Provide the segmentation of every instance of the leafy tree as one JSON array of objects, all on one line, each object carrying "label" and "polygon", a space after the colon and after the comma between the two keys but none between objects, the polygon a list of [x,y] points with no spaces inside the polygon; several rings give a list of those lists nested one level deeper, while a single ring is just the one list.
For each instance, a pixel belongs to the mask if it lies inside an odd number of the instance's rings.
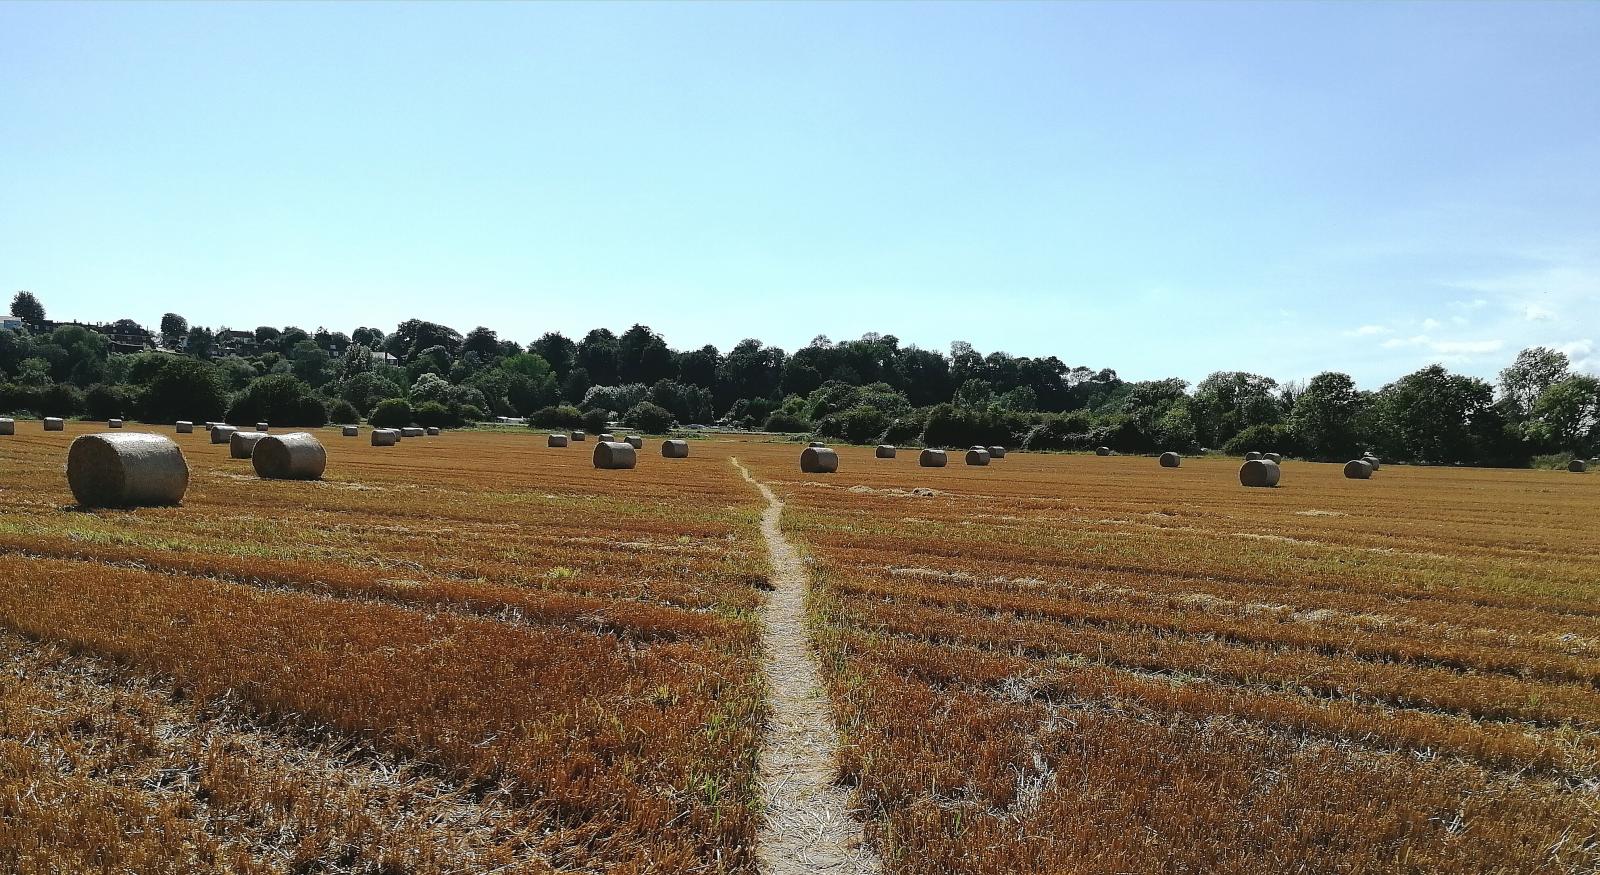
[{"label": "leafy tree", "polygon": [[128,416],[132,408],[132,399],[126,389],[120,386],[101,384],[95,384],[86,391],[84,397],[87,416],[92,419],[106,420]]},{"label": "leafy tree", "polygon": [[956,407],[968,410],[986,410],[992,405],[994,398],[992,389],[987,382],[981,379],[973,378],[966,381],[960,386],[952,400]]},{"label": "leafy tree", "polygon": [[1517,413],[1525,417],[1530,411],[1535,401],[1546,389],[1566,379],[1570,374],[1570,361],[1564,353],[1544,347],[1533,347],[1520,351],[1513,364],[1499,372],[1502,394],[1512,402]]},{"label": "leafy tree", "polygon": [[163,315],[160,324],[160,333],[163,344],[167,349],[176,350],[180,348],[190,329],[187,320],[179,314],[169,312]]},{"label": "leafy tree", "polygon": [[233,425],[248,425],[260,421],[267,421],[277,425],[319,427],[326,425],[328,418],[327,408],[307,384],[287,374],[275,374],[257,378],[235,397],[224,418]]},{"label": "leafy tree", "polygon": [[1199,438],[1209,446],[1222,446],[1243,430],[1253,425],[1274,425],[1282,421],[1284,412],[1276,394],[1277,382],[1270,378],[1243,372],[1217,372],[1208,376],[1197,385],[1191,405]]},{"label": "leafy tree", "polygon": [[1290,453],[1296,452],[1293,433],[1288,427],[1274,424],[1261,424],[1257,423],[1244,429],[1223,445],[1223,451],[1232,455],[1243,455],[1251,451]]},{"label": "leafy tree", "polygon": [[584,369],[595,385],[614,385],[619,382],[619,350],[616,337],[609,330],[601,328],[590,331],[577,345],[576,358],[577,367]]},{"label": "leafy tree", "polygon": [[449,327],[422,320],[413,319],[400,323],[395,332],[383,340],[384,350],[406,363],[416,360],[424,351],[437,347],[446,353],[446,361],[440,371],[448,371],[449,361],[460,349],[463,342],[462,335]]},{"label": "leafy tree", "polygon": [[31,349],[31,343],[28,338],[8,329],[0,329],[0,374],[9,373],[17,373],[23,360],[29,357]]},{"label": "leafy tree", "polygon": [[493,330],[483,326],[478,326],[465,336],[461,349],[462,353],[475,353],[482,361],[491,362],[500,358],[501,348],[497,333]]},{"label": "leafy tree", "polygon": [[581,424],[583,428],[592,433],[599,433],[605,431],[608,425],[609,411],[598,408],[581,413]]},{"label": "leafy tree", "polygon": [[448,406],[450,398],[451,383],[435,374],[429,373],[421,376],[413,383],[409,391],[408,396],[414,407],[430,401]]},{"label": "leafy tree", "polygon": [[185,351],[196,358],[209,359],[213,356],[215,348],[215,337],[211,329],[200,326],[193,326],[188,331],[184,345]]},{"label": "leafy tree", "polygon": [[374,408],[369,417],[371,425],[378,428],[393,428],[410,426],[413,421],[413,412],[411,404],[406,400],[399,398],[391,398],[380,401]]},{"label": "leafy tree", "polygon": [[46,321],[46,314],[43,306],[31,292],[25,291],[18,291],[14,296],[10,309],[11,314],[35,332],[41,332],[45,330]]},{"label": "leafy tree", "polygon": [[333,361],[329,353],[310,340],[305,340],[296,344],[287,356],[294,376],[314,387],[319,387],[328,382],[333,376]]},{"label": "leafy tree", "polygon": [[139,417],[146,422],[165,423],[183,419],[202,421],[222,418],[228,406],[228,394],[222,369],[195,359],[158,353],[148,353],[137,356],[129,374],[135,392],[134,407]]},{"label": "leafy tree", "polygon": [[709,390],[698,385],[684,383],[672,380],[660,380],[650,388],[648,400],[669,411],[679,423],[711,423],[715,418],[713,398]]},{"label": "leafy tree", "polygon": [[541,356],[552,368],[559,379],[565,378],[577,365],[577,346],[573,341],[558,332],[548,332],[529,345],[527,352]]},{"label": "leafy tree", "polygon": [[1365,449],[1360,429],[1360,419],[1365,400],[1348,374],[1333,372],[1324,372],[1312,378],[1296,399],[1289,418],[1289,424],[1300,446],[1311,458],[1328,461],[1355,458]]},{"label": "leafy tree", "polygon": [[[69,381],[77,385],[84,386],[100,381],[103,377],[110,346],[109,338],[97,331],[93,331],[77,325],[66,325],[56,329],[50,334],[48,343],[44,345],[35,344],[36,353],[44,354],[51,362],[52,377],[58,381]],[[51,355],[46,347],[55,347],[62,355]]]},{"label": "leafy tree", "polygon": [[829,414],[816,421],[815,431],[819,435],[858,444],[876,441],[890,425],[891,416],[876,406],[860,405],[841,411]]},{"label": "leafy tree", "polygon": [[53,384],[40,387],[36,396],[39,413],[44,416],[71,417],[84,412],[86,408],[86,399],[84,393],[76,387],[69,384]]},{"label": "leafy tree", "polygon": [[1532,405],[1529,433],[1549,449],[1573,451],[1585,456],[1600,449],[1600,378],[1581,374],[1569,376],[1543,389]]},{"label": "leafy tree", "polygon": [[669,411],[648,401],[642,401],[628,410],[622,418],[623,422],[648,434],[663,434],[672,426],[674,419]]},{"label": "leafy tree", "polygon": [[1383,388],[1374,399],[1384,454],[1401,459],[1438,463],[1464,462],[1474,460],[1474,441],[1470,429],[1475,418],[1489,409],[1493,396],[1492,388],[1482,380],[1448,373],[1442,366],[1435,364],[1416,371]]},{"label": "leafy tree", "polygon": [[645,399],[648,390],[643,384],[628,384],[621,386],[595,386],[588,391],[578,406],[582,410],[599,409],[617,412],[627,411]]},{"label": "leafy tree", "polygon": [[380,348],[383,344],[386,336],[383,331],[375,328],[365,327],[359,327],[352,332],[351,337],[352,343],[361,345],[373,350]]},{"label": "leafy tree", "polygon": [[583,414],[575,407],[568,404],[558,406],[548,406],[537,410],[528,415],[529,426],[545,428],[574,429],[579,428],[583,425]]},{"label": "leafy tree", "polygon": [[588,390],[592,385],[588,372],[582,368],[574,368],[560,382],[560,394],[562,398],[575,402],[580,401],[586,395]]},{"label": "leafy tree", "polygon": [[762,426],[763,431],[779,433],[793,433],[810,432],[813,426],[811,422],[798,415],[779,410],[768,416]]},{"label": "leafy tree", "polygon": [[721,358],[715,346],[705,345],[701,349],[681,354],[677,366],[679,382],[709,390],[715,388],[717,371]]},{"label": "leafy tree", "polygon": [[329,409],[329,417],[331,422],[342,424],[356,424],[360,422],[361,418],[360,414],[350,402],[340,399],[334,402]]},{"label": "leafy tree", "polygon": [[434,401],[427,401],[415,406],[413,413],[413,419],[421,426],[445,427],[458,425],[460,421],[458,416],[445,404]]}]

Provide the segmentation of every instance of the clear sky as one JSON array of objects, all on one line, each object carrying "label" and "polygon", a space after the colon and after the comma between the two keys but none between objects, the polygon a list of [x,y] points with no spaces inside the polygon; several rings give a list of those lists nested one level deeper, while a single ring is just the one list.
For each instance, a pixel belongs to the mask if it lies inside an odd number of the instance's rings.
[{"label": "clear sky", "polygon": [[793,349],[821,333],[840,340],[874,330],[941,351],[953,340],[1151,378],[1242,368],[1286,379],[1344,369],[1368,389],[1430,362],[1490,377],[1526,344],[1561,345],[1588,370],[1600,371],[1600,3],[1252,4],[383,4],[21,3],[0,3],[0,291],[34,290],[54,318],[158,320],[169,309],[205,326],[391,327],[412,316],[528,342],[542,332],[650,324],[679,349],[755,336]]}]

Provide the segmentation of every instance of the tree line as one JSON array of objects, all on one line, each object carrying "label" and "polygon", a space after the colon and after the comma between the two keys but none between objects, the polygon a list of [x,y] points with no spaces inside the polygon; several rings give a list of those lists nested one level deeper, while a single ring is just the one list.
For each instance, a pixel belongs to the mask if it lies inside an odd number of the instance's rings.
[{"label": "tree line", "polygon": [[[0,410],[14,414],[134,418],[155,422],[183,419],[312,426],[365,419],[376,425],[458,425],[497,418],[519,418],[536,427],[603,429],[609,421],[658,434],[675,425],[714,424],[792,432],[851,442],[963,446],[981,442],[1048,451],[1108,446],[1120,452],[1271,450],[1313,459],[1344,460],[1368,451],[1395,461],[1525,466],[1539,459],[1600,454],[1600,379],[1574,371],[1564,353],[1540,347],[1523,350],[1493,384],[1431,364],[1374,391],[1362,390],[1344,373],[1326,372],[1301,383],[1236,371],[1215,372],[1192,387],[1182,379],[1124,382],[1114,370],[1068,365],[1058,358],[984,354],[959,341],[943,354],[874,333],[839,343],[822,336],[792,353],[750,338],[723,352],[712,346],[677,351],[647,326],[635,325],[619,335],[600,327],[575,340],[551,331],[523,346],[481,326],[466,333],[422,319],[406,320],[390,332],[363,326],[349,333],[264,326],[247,332],[192,326],[179,314],[165,314],[156,333],[125,319],[105,330],[49,322],[37,297],[23,291],[12,302],[19,327],[0,330]],[[109,332],[123,338],[148,335],[155,348],[115,353]]]}]

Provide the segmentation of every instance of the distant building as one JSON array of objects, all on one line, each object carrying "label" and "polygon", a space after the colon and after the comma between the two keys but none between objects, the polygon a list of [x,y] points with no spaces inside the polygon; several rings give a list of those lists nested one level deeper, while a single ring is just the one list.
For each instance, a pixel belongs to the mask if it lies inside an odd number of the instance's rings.
[{"label": "distant building", "polygon": [[396,357],[385,352],[377,351],[371,351],[370,356],[372,361],[377,364],[394,365],[398,365],[399,361]]},{"label": "distant building", "polygon": [[0,329],[3,329],[16,331],[25,328],[25,323],[20,319],[9,317],[0,317]]}]

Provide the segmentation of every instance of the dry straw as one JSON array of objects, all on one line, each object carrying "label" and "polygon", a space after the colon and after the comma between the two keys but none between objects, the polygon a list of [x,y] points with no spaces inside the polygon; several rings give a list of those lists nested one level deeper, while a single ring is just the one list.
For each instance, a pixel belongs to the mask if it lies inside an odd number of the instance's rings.
[{"label": "dry straw", "polygon": [[175,427],[176,433],[183,434],[189,434],[193,433],[194,425],[191,421],[177,421]]},{"label": "dry straw", "polygon": [[1268,452],[1263,454],[1263,458],[1277,464],[1281,464],[1282,460],[1282,455],[1275,452]]},{"label": "dry straw", "polygon": [[354,425],[347,425],[342,427],[341,431],[342,437],[354,437],[359,435],[359,427]]},{"label": "dry straw", "polygon": [[896,447],[891,445],[880,445],[876,447],[875,458],[895,458],[897,453]]},{"label": "dry straw", "polygon": [[1363,456],[1363,460],[1369,463],[1374,471],[1379,470],[1381,466],[1379,459],[1375,455],[1368,454]]},{"label": "dry straw", "polygon": [[1007,452],[1006,448],[1001,446],[989,446],[987,450],[992,459],[1002,459],[1006,458]]},{"label": "dry straw", "polygon": [[838,457],[835,451],[826,447],[814,446],[808,446],[801,454],[801,470],[805,473],[835,473],[838,468]]},{"label": "dry straw", "polygon": [[989,464],[991,457],[987,449],[981,448],[970,448],[965,455],[965,461],[968,466],[985,466]]},{"label": "dry straw", "polygon": [[108,427],[114,429],[122,429],[124,425],[123,419],[110,419],[108,422]]},{"label": "dry straw", "polygon": [[405,427],[400,430],[402,437],[407,438],[423,437],[426,433],[424,429],[420,427]]},{"label": "dry straw", "polygon": [[947,455],[945,451],[941,449],[923,449],[919,455],[919,467],[946,467],[948,460]]},{"label": "dry straw", "polygon": [[1587,463],[1581,459],[1572,459],[1568,465],[1568,471],[1574,473],[1584,473],[1587,468]]},{"label": "dry straw", "polygon": [[43,421],[43,430],[48,431],[64,431],[64,419],[57,417],[46,417]]},{"label": "dry straw", "polygon": [[570,439],[574,442],[582,442],[586,441],[587,437],[586,433],[581,430],[575,430],[570,433]]},{"label": "dry straw", "polygon": [[15,420],[11,418],[0,418],[0,435],[15,435]]},{"label": "dry straw", "polygon": [[563,448],[568,446],[569,440],[568,436],[563,434],[549,434],[547,437],[547,447],[556,448]]},{"label": "dry straw", "polygon": [[1161,467],[1168,468],[1176,468],[1181,466],[1181,457],[1178,453],[1169,451],[1161,454],[1159,462]]},{"label": "dry straw", "polygon": [[685,440],[679,439],[663,440],[662,447],[662,456],[666,458],[687,458],[689,455],[689,443]]},{"label": "dry straw", "polygon": [[636,435],[629,435],[623,440],[636,450],[643,449],[643,440],[642,436]]},{"label": "dry straw", "polygon": [[256,444],[252,459],[256,475],[264,479],[317,480],[321,478],[326,468],[326,450],[313,434],[305,432],[293,432],[280,435],[263,436]]},{"label": "dry straw", "polygon": [[233,434],[237,433],[238,429],[234,426],[222,425],[217,425],[210,431],[210,442],[213,444],[225,444],[229,443]]},{"label": "dry straw", "polygon": [[631,469],[635,467],[637,460],[637,449],[627,442],[609,441],[600,441],[596,445],[593,455],[593,464],[595,468],[608,470]]},{"label": "dry straw", "polygon": [[1249,451],[1245,456],[1246,461],[1260,460],[1264,459],[1264,454],[1259,451]]},{"label": "dry straw", "polygon": [[1241,485],[1249,487],[1274,487],[1278,485],[1281,471],[1277,464],[1264,459],[1246,460],[1239,470],[1239,477]]},{"label": "dry straw", "polygon": [[425,432],[427,436],[438,436],[442,433],[439,427],[433,426],[435,427],[426,427]]},{"label": "dry straw", "polygon": [[230,450],[230,457],[234,459],[250,459],[258,443],[268,435],[257,432],[243,432],[235,431],[231,436],[229,444]]},{"label": "dry straw", "polygon": [[69,450],[67,473],[70,488],[79,505],[85,507],[122,507],[175,504],[182,500],[189,480],[189,469],[179,446],[167,437],[151,434],[129,433],[82,435],[74,440]]},{"label": "dry straw", "polygon": [[615,436],[611,433],[601,433],[597,435],[597,440],[601,442],[615,442]]},{"label": "dry straw", "polygon": [[1373,472],[1372,466],[1364,459],[1349,460],[1344,466],[1343,471],[1344,476],[1348,479],[1370,479]]},{"label": "dry straw", "polygon": [[371,433],[371,446],[378,447],[387,447],[396,445],[400,439],[398,431],[391,429],[373,429]]}]

